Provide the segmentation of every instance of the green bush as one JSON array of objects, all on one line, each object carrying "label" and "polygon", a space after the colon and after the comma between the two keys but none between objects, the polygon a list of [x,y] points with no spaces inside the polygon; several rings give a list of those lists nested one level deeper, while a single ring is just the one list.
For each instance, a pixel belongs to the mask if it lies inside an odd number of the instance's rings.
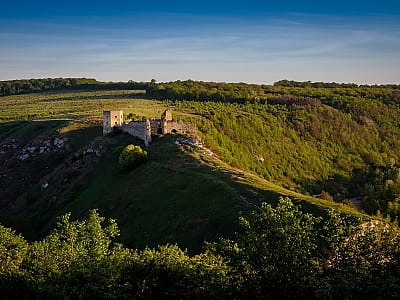
[{"label": "green bush", "polygon": [[243,229],[230,239],[222,239],[217,242],[207,244],[205,251],[197,255],[190,256],[176,245],[164,245],[154,249],[147,247],[142,250],[126,248],[115,241],[120,233],[115,220],[102,218],[96,210],[91,210],[85,220],[70,221],[71,214],[61,216],[55,228],[40,241],[28,242],[13,230],[0,225],[0,299],[400,299],[400,235],[398,226],[377,220],[361,223],[360,219],[343,215],[330,211],[325,219],[306,214],[288,198],[281,198],[275,208],[266,204],[249,215],[239,218]]},{"label": "green bush", "polygon": [[144,150],[139,146],[137,146],[130,144],[123,149],[119,155],[118,159],[117,166],[119,172],[126,172],[131,170],[147,160],[147,152]]}]

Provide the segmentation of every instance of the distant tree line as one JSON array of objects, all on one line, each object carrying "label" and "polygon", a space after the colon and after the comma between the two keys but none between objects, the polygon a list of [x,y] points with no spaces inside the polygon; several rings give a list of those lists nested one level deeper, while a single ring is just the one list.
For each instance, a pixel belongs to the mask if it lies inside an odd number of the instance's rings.
[{"label": "distant tree line", "polygon": [[261,85],[240,83],[229,83],[219,82],[221,83],[211,82],[195,81],[191,80],[183,81],[178,80],[173,82],[158,83],[150,84],[147,90],[147,95],[152,98],[164,100],[177,100],[200,101],[232,102],[241,103],[249,101],[259,100],[264,95],[264,91]]},{"label": "distant tree line", "polygon": [[269,104],[298,105],[318,105],[318,99],[321,103],[341,109],[345,107],[348,103],[358,99],[370,99],[376,101],[381,101],[387,104],[396,104],[400,103],[400,97],[399,95],[400,85],[363,85],[335,83],[325,83],[297,82],[284,80],[271,85],[263,85],[240,83],[210,82],[196,81],[190,80],[182,81],[178,80],[173,82],[165,82],[157,83],[154,81],[147,85],[147,96],[154,99],[165,100],[209,101],[218,102],[243,103],[249,103],[263,102],[270,99]]},{"label": "distant tree line", "polygon": [[100,82],[95,79],[83,78],[47,78],[45,79],[32,79],[20,80],[0,81],[0,96],[30,93],[54,90],[106,90],[129,89],[146,89],[149,83],[132,81],[124,82]]},{"label": "distant tree line", "polygon": [[347,83],[325,82],[318,82],[304,81],[302,82],[290,80],[281,80],[274,83],[274,86],[292,87],[305,88],[310,88],[308,87],[317,88],[355,88],[362,87],[367,88],[369,87],[374,88],[378,87],[383,88],[387,88],[400,89],[400,85],[396,84],[371,85],[360,85],[353,83]]},{"label": "distant tree line", "polygon": [[351,83],[300,82],[284,80],[276,82],[272,85],[263,85],[240,83],[209,82],[189,80],[157,83],[154,79],[149,82],[136,82],[131,80],[127,82],[102,82],[88,78],[47,78],[45,79],[35,79],[0,81],[0,96],[57,90],[106,90],[129,89],[139,89],[146,90],[147,96],[154,99],[167,100],[207,101],[222,102],[233,102],[240,103],[261,101],[274,97],[297,97],[302,97],[308,100],[302,101],[296,100],[286,101],[285,105],[291,104],[300,105],[307,103],[313,105],[311,98],[319,99],[322,103],[330,105],[339,105],[343,96],[378,99],[390,103],[400,103],[400,85],[359,85]]}]

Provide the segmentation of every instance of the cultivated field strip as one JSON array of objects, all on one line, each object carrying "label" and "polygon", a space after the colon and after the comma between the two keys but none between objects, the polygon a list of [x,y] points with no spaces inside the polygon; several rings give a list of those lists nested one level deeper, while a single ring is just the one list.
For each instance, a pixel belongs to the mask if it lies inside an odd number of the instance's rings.
[{"label": "cultivated field strip", "polygon": [[113,90],[115,91],[73,92],[64,92],[52,93],[54,92],[20,95],[8,96],[0,98],[0,123],[20,120],[51,119],[65,118],[80,119],[83,117],[100,117],[103,110],[116,109],[150,117],[155,117],[160,115],[164,108],[160,101],[147,100],[138,98],[138,92],[130,90]]}]

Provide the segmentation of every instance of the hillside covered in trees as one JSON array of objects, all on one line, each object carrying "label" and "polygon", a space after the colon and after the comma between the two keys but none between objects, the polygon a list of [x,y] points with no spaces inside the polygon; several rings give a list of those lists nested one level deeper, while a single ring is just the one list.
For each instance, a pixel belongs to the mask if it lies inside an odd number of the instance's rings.
[{"label": "hillside covered in trees", "polygon": [[184,108],[197,113],[204,117],[198,124],[211,148],[215,150],[231,164],[254,172],[269,180],[305,193],[321,194],[326,198],[351,204],[350,198],[360,205],[368,214],[374,214],[379,211],[394,218],[400,211],[400,171],[399,167],[400,151],[400,94],[398,85],[360,86],[353,84],[319,83],[284,81],[278,82],[273,86],[198,82],[190,81],[153,84],[148,88],[148,96],[158,99],[171,99],[180,108]]},{"label": "hillside covered in trees", "polygon": [[[400,97],[398,85],[365,86],[346,84],[282,81],[269,85],[188,81],[134,83],[103,83],[88,79],[42,79],[36,80],[1,82],[0,117],[1,208],[0,219],[4,226],[0,226],[0,289],[5,298],[131,298],[306,298],[396,298],[400,296],[399,232],[397,221],[400,211]],[[132,143],[135,149],[140,142],[119,134],[102,138],[100,123],[103,109],[120,109],[141,119],[159,116],[165,108],[173,109],[174,118],[196,125],[205,148],[176,144],[176,135],[156,137],[146,152],[146,158],[133,170],[118,171],[114,154]],[[121,237],[115,221],[110,220],[106,226],[97,211],[91,211],[87,220],[82,217],[92,208],[98,208],[101,215],[117,219],[121,229]],[[27,240],[8,227],[15,226],[29,236]],[[52,231],[55,216],[64,215]],[[235,221],[241,211],[240,222]],[[279,199],[281,195],[293,197]]]},{"label": "hillside covered in trees", "polygon": [[[182,110],[190,114],[199,116],[188,121],[196,123],[208,146],[215,151],[228,163],[255,173],[282,186],[313,195],[321,195],[328,199],[349,204],[354,203],[370,214],[382,213],[394,217],[400,214],[400,173],[399,169],[400,149],[400,85],[378,85],[372,86],[351,84],[300,82],[284,80],[277,82],[273,85],[262,85],[239,83],[222,83],[195,81],[191,80],[157,83],[154,79],[150,82],[105,83],[90,79],[65,79],[59,78],[0,82],[2,94],[10,94],[59,89],[145,89],[147,98],[165,101],[178,110]],[[41,109],[39,114],[44,117],[53,110]],[[3,114],[3,118],[8,118],[6,109]],[[29,114],[25,120],[38,114]]]}]

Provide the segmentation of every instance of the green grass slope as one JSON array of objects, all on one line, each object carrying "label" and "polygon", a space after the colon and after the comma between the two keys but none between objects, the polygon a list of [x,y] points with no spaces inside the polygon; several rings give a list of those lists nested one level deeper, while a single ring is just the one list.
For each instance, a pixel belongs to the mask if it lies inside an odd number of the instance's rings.
[{"label": "green grass slope", "polygon": [[[147,245],[154,246],[161,243],[177,243],[181,246],[199,250],[204,240],[214,239],[218,236],[227,234],[237,229],[236,223],[239,211],[249,209],[250,204],[242,202],[238,196],[239,191],[233,185],[213,173],[215,172],[187,154],[180,152],[174,142],[175,137],[169,136],[161,139],[152,144],[149,150],[150,158],[149,162],[126,174],[118,174],[114,159],[111,153],[104,155],[91,180],[83,189],[78,196],[58,212],[72,212],[74,217],[84,216],[89,208],[99,208],[101,214],[117,219],[122,233],[122,239],[126,244],[141,248]],[[116,137],[124,144],[132,142],[132,138],[128,136]]]},{"label": "green grass slope", "polygon": [[[228,236],[238,229],[238,216],[242,213],[246,214],[255,209],[264,201],[275,204],[280,196],[290,196],[300,202],[306,211],[310,211],[317,215],[324,215],[327,209],[333,208],[352,214],[358,213],[343,204],[338,204],[302,195],[275,185],[255,175],[230,167],[214,156],[210,156],[204,149],[186,147],[185,151],[175,145],[176,136],[172,135],[157,139],[149,148],[149,162],[126,174],[118,174],[113,153],[107,153],[102,159],[90,180],[75,199],[56,213],[72,212],[73,217],[83,217],[90,208],[98,208],[101,214],[116,219],[122,231],[121,241],[132,247],[141,248],[166,243],[176,243],[192,252],[198,252],[205,241],[211,241],[223,236]],[[118,144],[127,144],[134,140],[129,136],[123,135],[107,138]]]}]

